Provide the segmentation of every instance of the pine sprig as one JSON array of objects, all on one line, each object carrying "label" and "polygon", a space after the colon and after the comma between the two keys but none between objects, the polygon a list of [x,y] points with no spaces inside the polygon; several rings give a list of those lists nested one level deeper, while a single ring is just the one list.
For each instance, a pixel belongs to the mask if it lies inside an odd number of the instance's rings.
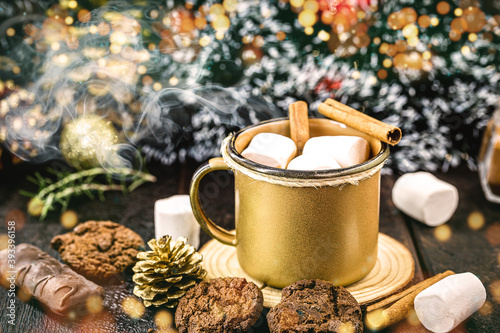
[{"label": "pine sprig", "polygon": [[95,168],[72,173],[53,170],[47,170],[52,174],[56,175],[57,181],[47,177],[44,177],[38,172],[27,179],[39,186],[38,194],[31,193],[27,191],[20,191],[20,194],[27,196],[32,197],[28,204],[28,212],[34,216],[39,216],[41,221],[47,216],[48,212],[54,210],[57,205],[61,206],[62,210],[66,209],[72,197],[77,196],[85,195],[93,201],[97,196],[100,200],[104,200],[104,193],[108,191],[121,191],[125,194],[131,192],[146,182],[155,182],[157,178],[148,173],[127,168],[113,168],[109,169],[101,168]]}]

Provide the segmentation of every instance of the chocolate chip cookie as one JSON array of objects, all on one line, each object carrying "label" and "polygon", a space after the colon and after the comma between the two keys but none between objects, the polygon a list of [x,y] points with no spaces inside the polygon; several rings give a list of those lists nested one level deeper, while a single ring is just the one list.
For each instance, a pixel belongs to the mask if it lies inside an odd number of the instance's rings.
[{"label": "chocolate chip cookie", "polygon": [[207,282],[203,281],[199,283],[188,291],[186,295],[181,299],[175,314],[175,322],[180,333],[216,333],[243,332],[248,330],[252,325],[256,323],[263,309],[263,295],[260,289],[252,282],[248,282],[243,278],[230,277],[213,279]]},{"label": "chocolate chip cookie", "polygon": [[320,280],[303,280],[294,283],[284,288],[282,292],[282,298],[279,304],[272,308],[267,315],[267,319],[269,327],[271,333],[299,332],[316,333],[344,332],[363,333],[362,313],[359,305],[355,298],[343,287],[336,287],[332,283]]},{"label": "chocolate chip cookie", "polygon": [[101,283],[108,283],[115,279],[129,266],[135,263],[138,251],[144,250],[144,243],[141,237],[136,233],[130,229],[122,225],[109,221],[89,221],[79,225],[71,232],[54,237],[51,242],[51,246],[60,253],[62,260],[66,262],[72,269],[91,280]]}]

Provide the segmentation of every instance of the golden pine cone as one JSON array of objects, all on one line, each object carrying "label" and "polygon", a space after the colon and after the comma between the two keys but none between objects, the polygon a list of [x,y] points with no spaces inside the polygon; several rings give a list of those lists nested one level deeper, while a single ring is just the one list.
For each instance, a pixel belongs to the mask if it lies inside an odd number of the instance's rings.
[{"label": "golden pine cone", "polygon": [[133,268],[134,273],[133,280],[136,284],[133,291],[135,295],[142,298],[143,302],[146,307],[153,305],[157,306],[164,305],[171,308],[175,307],[180,299],[186,294],[187,290],[205,277],[206,272],[202,266],[203,256],[191,245],[186,243],[187,239],[180,236],[174,244],[172,237],[167,235],[160,238],[150,240],[148,244],[152,250],[138,253],[137,257],[139,260]]}]

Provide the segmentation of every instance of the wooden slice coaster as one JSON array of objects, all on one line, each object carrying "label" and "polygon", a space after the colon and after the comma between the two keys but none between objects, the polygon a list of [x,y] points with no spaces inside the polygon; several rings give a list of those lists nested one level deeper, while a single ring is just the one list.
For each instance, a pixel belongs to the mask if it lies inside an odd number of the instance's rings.
[{"label": "wooden slice coaster", "polygon": [[[378,256],[377,261],[374,267],[366,277],[359,281],[346,287],[346,288],[356,299],[360,305],[365,305],[386,297],[400,290],[413,279],[414,271],[414,262],[411,254],[407,248],[402,244],[394,239],[384,234],[380,233],[378,243]],[[262,289],[264,297],[264,306],[269,308],[275,306],[281,299],[281,289],[279,289],[267,286],[263,283],[248,276],[239,265],[236,254],[236,249],[231,246],[224,245],[212,239],[204,245],[200,251],[204,257],[204,266],[207,271],[207,279],[222,277],[243,277],[253,282]]]}]

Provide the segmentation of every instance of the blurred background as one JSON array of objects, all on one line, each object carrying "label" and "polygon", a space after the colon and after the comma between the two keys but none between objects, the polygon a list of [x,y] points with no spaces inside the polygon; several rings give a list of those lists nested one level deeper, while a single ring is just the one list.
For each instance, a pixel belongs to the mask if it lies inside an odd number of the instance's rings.
[{"label": "blurred background", "polygon": [[[62,160],[79,169],[102,165],[135,167],[134,160],[139,156],[168,165],[188,158],[200,161],[219,154],[220,141],[230,132],[261,120],[286,116],[289,103],[300,99],[308,102],[311,116],[318,116],[317,104],[331,97],[402,129],[404,138],[393,151],[385,172],[445,171],[462,163],[475,170],[483,131],[499,101],[500,1],[450,0],[260,0],[187,1],[25,0],[0,1],[0,153],[3,167],[24,161],[31,163]],[[82,142],[81,137],[110,148],[96,157]],[[76,134],[72,137],[60,136],[65,129]],[[85,138],[91,130],[98,138]]]}]

